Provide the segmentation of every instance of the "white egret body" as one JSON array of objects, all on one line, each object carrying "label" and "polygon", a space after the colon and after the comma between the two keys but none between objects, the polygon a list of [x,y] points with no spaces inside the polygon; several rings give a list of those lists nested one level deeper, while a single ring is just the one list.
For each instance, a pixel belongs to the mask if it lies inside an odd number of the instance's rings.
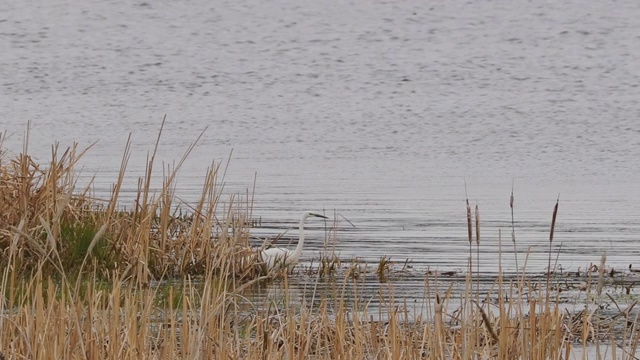
[{"label": "white egret body", "polygon": [[289,249],[275,247],[264,250],[260,253],[262,261],[266,264],[268,270],[270,271],[275,269],[290,268],[294,267],[298,262],[301,256],[305,238],[304,227],[305,220],[309,217],[317,217],[326,219],[328,217],[308,211],[303,213],[299,225],[299,238],[298,243],[294,251],[288,250]]}]

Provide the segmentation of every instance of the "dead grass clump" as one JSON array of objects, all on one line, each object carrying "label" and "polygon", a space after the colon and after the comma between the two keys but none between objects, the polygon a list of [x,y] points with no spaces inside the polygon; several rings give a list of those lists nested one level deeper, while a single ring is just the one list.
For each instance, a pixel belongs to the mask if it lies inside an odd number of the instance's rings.
[{"label": "dead grass clump", "polygon": [[150,156],[145,175],[138,180],[138,191],[130,211],[119,210],[118,200],[130,153],[130,141],[126,145],[119,176],[113,187],[110,200],[92,199],[90,183],[85,189],[77,189],[78,178],[74,168],[88,148],[80,152],[75,145],[60,154],[57,147],[53,147],[51,162],[46,166],[40,166],[28,155],[25,141],[24,153],[8,161],[3,153],[0,161],[0,263],[4,268],[14,264],[14,271],[30,272],[37,268],[45,275],[64,276],[97,271],[98,276],[106,276],[116,270],[121,277],[148,283],[150,280],[203,274],[210,269],[240,277],[248,278],[256,276],[252,264],[248,262],[250,221],[248,208],[232,196],[223,208],[219,208],[224,182],[219,179],[220,164],[212,164],[206,172],[200,200],[184,215],[174,195],[176,174],[195,144],[188,148],[184,156],[174,168],[167,168],[161,189],[157,192],[151,185],[155,152]]}]

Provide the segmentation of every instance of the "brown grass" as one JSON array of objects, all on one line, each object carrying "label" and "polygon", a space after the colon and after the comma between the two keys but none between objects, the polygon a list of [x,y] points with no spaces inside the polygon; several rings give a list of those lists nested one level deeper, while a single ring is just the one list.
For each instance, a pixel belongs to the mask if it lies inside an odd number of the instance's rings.
[{"label": "brown grass", "polygon": [[[123,158],[121,171],[107,202],[91,198],[91,188],[77,189],[75,166],[84,152],[74,146],[61,153],[54,146],[50,165],[38,166],[26,152],[9,161],[0,153],[0,343],[0,359],[473,359],[566,359],[573,353],[572,343],[591,344],[596,339],[614,344],[604,353],[630,359],[637,349],[638,335],[633,326],[627,329],[622,340],[603,337],[607,322],[598,320],[595,312],[589,310],[573,315],[562,311],[551,289],[528,280],[523,271],[514,284],[498,277],[492,289],[481,294],[478,286],[474,290],[471,263],[464,293],[456,295],[446,283],[440,283],[437,274],[426,275],[424,288],[425,310],[416,314],[403,299],[396,299],[390,282],[382,286],[379,307],[373,308],[362,295],[359,272],[367,266],[352,265],[345,276],[332,276],[342,268],[335,257],[322,264],[320,280],[332,283],[333,291],[314,292],[291,300],[287,276],[283,280],[285,299],[280,303],[249,301],[256,288],[272,281],[260,275],[248,242],[251,224],[249,203],[231,195],[221,207],[223,185],[219,164],[212,164],[205,174],[200,200],[188,211],[177,210],[174,201],[175,176],[184,158],[168,172],[156,197],[150,184],[154,155],[150,156],[146,174],[139,181],[138,193],[130,211],[122,211],[117,202],[131,148],[128,141]],[[389,281],[393,264],[383,257],[376,271],[381,280]],[[620,318],[628,322],[635,321],[629,309],[620,309]],[[479,252],[479,213],[476,206],[476,239]],[[470,209],[468,213],[469,236],[471,240]]]}]

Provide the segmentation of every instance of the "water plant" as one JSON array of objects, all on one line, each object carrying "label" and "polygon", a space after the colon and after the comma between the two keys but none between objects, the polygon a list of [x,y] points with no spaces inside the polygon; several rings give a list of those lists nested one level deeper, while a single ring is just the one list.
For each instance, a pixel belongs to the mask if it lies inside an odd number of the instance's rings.
[{"label": "water plant", "polygon": [[[167,174],[155,196],[151,182],[153,153],[136,195],[134,205],[126,211],[117,204],[130,149],[127,142],[121,173],[114,185],[111,198],[101,201],[90,197],[91,190],[78,188],[74,169],[82,152],[75,145],[60,155],[55,149],[49,166],[39,166],[26,152],[9,161],[0,155],[0,358],[67,359],[182,359],[207,358],[260,359],[288,358],[337,359],[568,359],[576,355],[576,347],[589,347],[605,358],[635,359],[640,338],[637,330],[636,300],[626,307],[614,293],[603,295],[591,291],[591,271],[582,276],[587,301],[575,312],[567,311],[560,298],[573,290],[575,282],[564,285],[550,269],[544,277],[526,273],[526,263],[515,277],[505,278],[500,262],[498,276],[480,287],[480,216],[475,207],[476,276],[471,265],[473,236],[470,207],[467,213],[469,232],[469,267],[460,293],[453,290],[455,284],[432,271],[425,275],[420,310],[394,292],[390,258],[383,256],[370,276],[382,280],[375,297],[366,292],[367,265],[356,260],[343,272],[337,258],[328,257],[324,266],[331,276],[316,276],[316,284],[295,285],[293,276],[281,279],[284,300],[269,302],[254,298],[255,290],[275,284],[272,278],[261,275],[249,244],[252,220],[246,202],[233,195],[221,206],[223,182],[218,179],[220,165],[212,165],[205,174],[201,198],[186,211],[175,206],[174,183],[179,164]],[[556,226],[557,202],[552,221],[551,234]],[[606,285],[607,278],[602,271],[597,278]]]}]

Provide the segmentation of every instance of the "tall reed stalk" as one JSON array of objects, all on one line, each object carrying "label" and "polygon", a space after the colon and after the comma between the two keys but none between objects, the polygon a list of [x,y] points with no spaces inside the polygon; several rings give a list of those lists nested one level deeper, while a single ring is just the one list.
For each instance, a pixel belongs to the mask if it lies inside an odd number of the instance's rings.
[{"label": "tall reed stalk", "polygon": [[511,237],[514,249],[514,253],[516,269],[516,274],[518,277],[519,273],[518,256],[518,252],[516,242],[515,228],[514,213],[514,189],[515,179],[512,184],[512,187],[510,197],[511,220],[511,229],[512,227]]},{"label": "tall reed stalk", "polygon": [[[548,262],[546,281],[547,288],[551,287],[550,286],[550,278],[553,271],[551,267],[552,247],[554,236],[555,227],[556,221],[559,202],[559,195],[554,208],[552,218],[550,231],[549,236]],[[549,291],[546,292],[547,298],[547,304],[549,301]]]}]

